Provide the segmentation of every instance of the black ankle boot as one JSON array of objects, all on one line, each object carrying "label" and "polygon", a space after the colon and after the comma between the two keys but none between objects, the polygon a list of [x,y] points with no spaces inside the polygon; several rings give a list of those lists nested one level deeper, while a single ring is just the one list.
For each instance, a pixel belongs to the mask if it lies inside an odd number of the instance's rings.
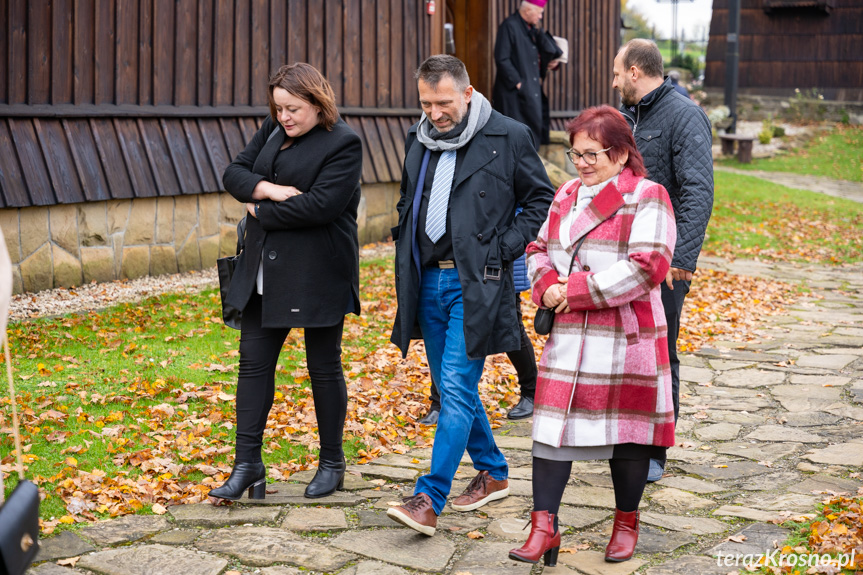
[{"label": "black ankle boot", "polygon": [[240,462],[235,464],[227,481],[220,487],[210,491],[208,496],[235,501],[241,498],[244,491],[248,488],[248,495],[250,499],[264,499],[266,492],[266,471],[263,462],[254,463]]},{"label": "black ankle boot", "polygon": [[305,498],[321,498],[332,494],[338,489],[343,489],[346,464],[344,458],[336,461],[330,461],[320,460],[317,472],[305,491]]}]

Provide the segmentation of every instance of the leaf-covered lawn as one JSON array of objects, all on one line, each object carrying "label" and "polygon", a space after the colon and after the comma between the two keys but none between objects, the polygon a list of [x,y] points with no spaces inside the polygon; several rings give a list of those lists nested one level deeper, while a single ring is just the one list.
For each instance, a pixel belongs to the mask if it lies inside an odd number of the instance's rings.
[{"label": "leaf-covered lawn", "polygon": [[863,182],[863,127],[839,125],[834,129],[820,133],[799,149],[789,153],[782,153],[772,158],[756,159],[748,164],[741,164],[734,158],[725,158],[717,160],[719,164],[742,169],[788,172],[809,175],[815,175],[850,181]]},{"label": "leaf-covered lawn", "polygon": [[704,246],[704,253],[731,259],[738,258],[832,264],[863,261],[863,204],[812,192],[792,189],[757,178],[717,171],[715,175],[715,192],[714,207]]},{"label": "leaf-covered lawn", "polygon": [[[785,545],[768,558],[755,558],[752,571],[766,575],[803,574],[849,575],[863,571],[863,487],[855,494],[831,494],[823,500],[816,517],[806,516],[791,517],[782,525],[791,529],[791,534]],[[854,473],[851,477],[859,477],[859,473]]]}]

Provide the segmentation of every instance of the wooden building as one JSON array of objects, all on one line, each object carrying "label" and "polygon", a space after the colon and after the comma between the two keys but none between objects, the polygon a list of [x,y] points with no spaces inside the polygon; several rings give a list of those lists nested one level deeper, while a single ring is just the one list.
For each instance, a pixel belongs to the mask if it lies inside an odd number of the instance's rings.
[{"label": "wooden building", "polygon": [[[739,93],[783,97],[793,95],[795,88],[805,92],[815,87],[828,100],[863,101],[863,0],[741,0],[739,63]],[[728,0],[714,0],[706,60],[705,85],[709,88],[722,88],[725,83],[726,36],[728,29]]]},{"label": "wooden building", "polygon": [[[362,241],[383,240],[394,220],[405,132],[420,117],[413,71],[426,56],[444,51],[444,20],[454,23],[456,54],[466,61],[476,88],[490,95],[493,78],[493,47],[497,24],[517,8],[518,0],[436,0],[12,0],[0,0],[0,221],[15,269],[16,292],[205,268],[234,248],[235,223],[243,214],[241,206],[221,190],[221,174],[233,156],[243,148],[267,112],[267,79],[283,62],[306,61],[320,69],[332,83],[342,115],[361,136],[364,145],[363,194],[360,217]],[[556,127],[587,105],[613,102],[610,65],[618,45],[619,3],[605,0],[551,0],[546,19],[551,32],[570,38],[570,63],[547,82]]]}]

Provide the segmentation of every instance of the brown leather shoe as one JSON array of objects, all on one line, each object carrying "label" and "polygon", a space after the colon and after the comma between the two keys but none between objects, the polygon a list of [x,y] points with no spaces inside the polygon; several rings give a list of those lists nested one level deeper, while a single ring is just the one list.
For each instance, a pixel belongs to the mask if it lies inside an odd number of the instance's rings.
[{"label": "brown leather shoe", "polygon": [[427,536],[433,536],[436,530],[437,516],[434,511],[430,497],[424,493],[420,493],[410,497],[405,497],[403,505],[388,509],[387,514],[390,518]]},{"label": "brown leather shoe", "polygon": [[474,510],[492,501],[501,499],[505,497],[509,494],[508,480],[496,480],[490,476],[488,471],[484,470],[478,473],[461,495],[451,502],[451,506],[454,510],[461,511],[469,511]]}]

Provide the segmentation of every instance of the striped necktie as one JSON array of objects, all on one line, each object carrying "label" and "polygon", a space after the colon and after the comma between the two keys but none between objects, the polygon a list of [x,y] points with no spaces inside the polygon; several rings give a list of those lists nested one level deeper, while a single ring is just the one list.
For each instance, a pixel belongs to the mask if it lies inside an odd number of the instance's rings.
[{"label": "striped necktie", "polygon": [[444,235],[446,228],[446,220],[448,204],[453,179],[456,160],[456,150],[449,150],[442,153],[435,169],[426,218],[425,233],[434,244]]}]

